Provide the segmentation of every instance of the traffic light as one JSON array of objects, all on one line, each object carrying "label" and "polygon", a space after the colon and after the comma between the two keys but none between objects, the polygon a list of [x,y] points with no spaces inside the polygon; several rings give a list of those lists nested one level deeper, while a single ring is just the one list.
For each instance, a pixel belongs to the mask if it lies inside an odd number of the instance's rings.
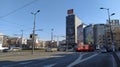
[{"label": "traffic light", "polygon": [[32,34],[30,34],[30,38],[32,38]]}]

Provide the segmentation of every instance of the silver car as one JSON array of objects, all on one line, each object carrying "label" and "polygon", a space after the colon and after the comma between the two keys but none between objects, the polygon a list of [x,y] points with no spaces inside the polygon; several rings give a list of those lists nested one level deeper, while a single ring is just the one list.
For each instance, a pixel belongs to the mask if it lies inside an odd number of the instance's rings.
[{"label": "silver car", "polygon": [[108,51],[104,48],[102,48],[99,50],[103,53],[106,53]]},{"label": "silver car", "polygon": [[44,51],[49,52],[55,52],[59,49],[55,48],[46,48],[46,50]]}]

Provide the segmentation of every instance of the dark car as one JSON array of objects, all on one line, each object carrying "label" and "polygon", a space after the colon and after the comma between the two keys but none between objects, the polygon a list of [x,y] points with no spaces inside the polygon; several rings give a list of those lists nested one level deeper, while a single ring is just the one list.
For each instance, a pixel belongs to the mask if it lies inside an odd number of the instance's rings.
[{"label": "dark car", "polygon": [[66,51],[66,47],[64,46],[60,46],[62,47],[58,47],[58,51]]},{"label": "dark car", "polygon": [[55,48],[49,48],[51,47],[45,49],[47,50],[44,51],[49,52],[55,52],[59,49]]},{"label": "dark car", "polygon": [[10,52],[10,49],[3,49],[2,53],[3,52]]}]

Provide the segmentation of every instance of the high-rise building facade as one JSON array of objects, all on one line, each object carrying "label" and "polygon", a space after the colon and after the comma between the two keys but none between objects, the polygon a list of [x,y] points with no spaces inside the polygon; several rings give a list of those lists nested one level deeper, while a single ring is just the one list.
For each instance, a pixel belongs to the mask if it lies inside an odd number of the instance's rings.
[{"label": "high-rise building facade", "polygon": [[94,43],[94,27],[93,29],[94,25],[91,24],[89,25],[84,28],[84,34],[85,32],[84,37],[84,41],[85,39],[84,43],[87,44],[93,45]]},{"label": "high-rise building facade", "polygon": [[78,26],[77,29],[77,34],[78,40],[78,44],[84,44],[84,28],[87,26],[84,24],[82,24]]},{"label": "high-rise building facade", "polygon": [[70,46],[75,46],[76,43],[77,45],[77,27],[81,24],[81,20],[75,15],[73,13],[73,9],[69,10],[68,11],[68,16],[66,16],[66,43]]},{"label": "high-rise building facade", "polygon": [[117,50],[120,50],[120,25],[112,25],[112,29],[113,39],[114,46],[115,46]]},{"label": "high-rise building facade", "polygon": [[107,24],[106,25],[106,37],[107,43],[106,43],[108,48],[111,49],[112,49],[114,45],[116,48],[117,49],[119,49],[120,47],[119,43],[120,44],[119,32],[120,34],[119,30],[120,30],[119,20],[118,19],[114,19],[109,21],[111,22]]},{"label": "high-rise building facade", "polygon": [[103,47],[106,46],[106,42],[105,35],[106,30],[104,29],[106,29],[106,25],[104,24],[95,24],[94,27],[94,44],[97,46]]}]

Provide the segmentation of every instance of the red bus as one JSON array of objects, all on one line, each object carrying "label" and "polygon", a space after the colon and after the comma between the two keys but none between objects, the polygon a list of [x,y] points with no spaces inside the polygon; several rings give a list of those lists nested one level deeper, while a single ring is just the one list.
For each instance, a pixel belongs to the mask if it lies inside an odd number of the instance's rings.
[{"label": "red bus", "polygon": [[88,44],[80,44],[74,49],[77,51],[85,51],[83,52],[87,51],[86,52],[90,51],[94,51],[94,48],[92,47]]}]

